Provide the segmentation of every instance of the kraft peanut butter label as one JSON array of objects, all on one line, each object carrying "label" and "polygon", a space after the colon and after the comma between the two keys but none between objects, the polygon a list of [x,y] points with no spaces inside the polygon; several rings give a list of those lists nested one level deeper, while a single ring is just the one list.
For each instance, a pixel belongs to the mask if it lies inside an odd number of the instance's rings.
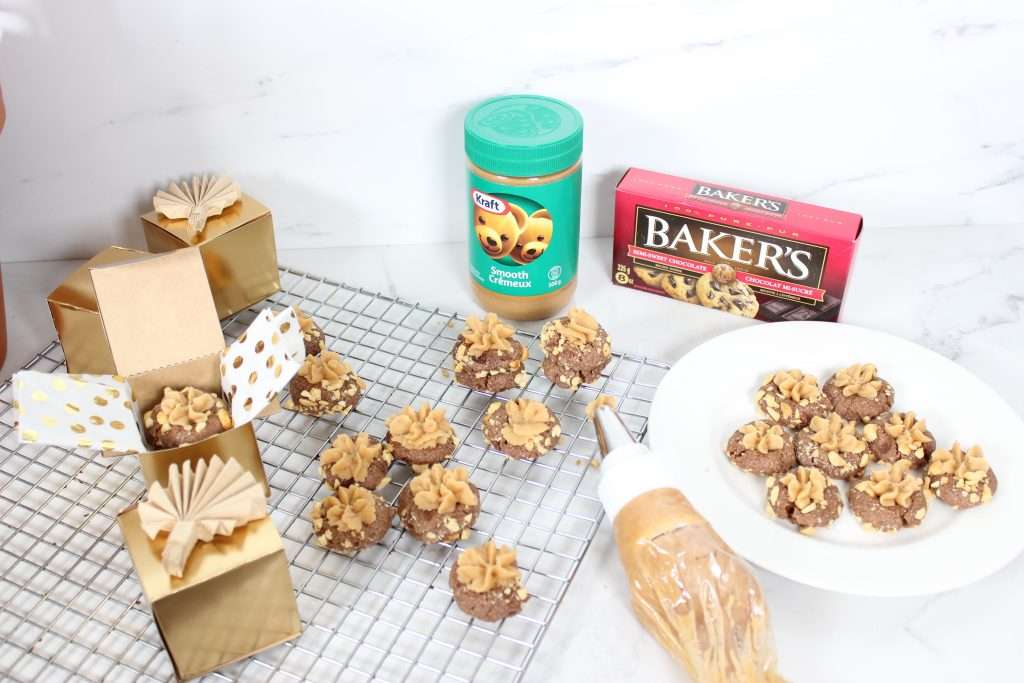
[{"label": "kraft peanut butter label", "polygon": [[473,278],[483,287],[497,293],[515,296],[539,296],[559,290],[575,277],[577,268],[579,235],[579,191],[581,172],[577,172],[547,184],[530,186],[513,186],[501,184],[469,172],[470,270]]}]

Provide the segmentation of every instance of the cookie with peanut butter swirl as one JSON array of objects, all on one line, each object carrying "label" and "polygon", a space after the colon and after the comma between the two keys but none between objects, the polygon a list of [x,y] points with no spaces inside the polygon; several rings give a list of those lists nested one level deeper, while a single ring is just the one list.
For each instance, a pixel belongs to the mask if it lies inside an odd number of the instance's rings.
[{"label": "cookie with peanut butter swirl", "polygon": [[491,393],[525,387],[528,378],[524,370],[524,363],[527,357],[527,350],[515,337],[515,330],[499,320],[495,314],[489,312],[483,319],[470,315],[452,351],[454,374],[458,383],[476,390]]},{"label": "cookie with peanut butter swirl", "polygon": [[330,351],[323,351],[319,356],[307,355],[297,374],[293,377],[289,385],[291,400],[291,407],[300,412],[315,416],[331,414],[347,415],[356,405],[366,387],[365,383],[346,362],[342,360],[338,354]]},{"label": "cookie with peanut butter swirl", "polygon": [[998,483],[995,474],[983,453],[981,447],[976,445],[964,451],[959,442],[955,442],[950,449],[939,449],[932,455],[926,471],[926,490],[935,495],[938,499],[956,509],[970,508],[989,502],[996,491]]},{"label": "cookie with peanut butter swirl", "polygon": [[890,410],[894,402],[895,392],[891,384],[879,376],[875,365],[869,363],[852,365],[837,371],[821,389],[831,402],[835,412],[845,419],[866,422]]},{"label": "cookie with peanut butter swirl", "polygon": [[828,479],[819,468],[799,466],[781,476],[771,476],[766,481],[767,510],[772,516],[787,520],[797,526],[802,533],[812,533],[815,529],[831,525],[841,515],[843,504],[838,487]]},{"label": "cookie with peanut butter swirl", "polygon": [[396,510],[380,497],[357,484],[335,490],[334,494],[319,501],[313,506],[311,517],[314,534],[318,543],[322,547],[345,553],[352,553],[376,543],[385,537]]},{"label": "cookie with peanut butter swirl", "polygon": [[556,446],[561,436],[561,426],[556,416],[548,410],[544,404],[538,401],[527,399],[517,399],[507,402],[496,401],[489,406],[483,419],[483,431],[485,440],[497,450],[513,458],[533,460],[545,454]]},{"label": "cookie with peanut butter swirl", "polygon": [[188,385],[180,390],[165,386],[161,400],[143,415],[143,425],[147,439],[152,447],[158,449],[174,448],[188,444],[198,442],[229,429],[233,426],[225,401],[217,395]]},{"label": "cookie with peanut butter swirl", "polygon": [[848,494],[850,509],[867,531],[893,532],[919,525],[927,513],[927,507],[923,481],[911,473],[911,461],[899,459],[896,463],[879,465],[865,477],[851,480]]},{"label": "cookie with peanut butter swirl", "polygon": [[490,622],[499,621],[519,613],[530,596],[523,585],[515,550],[510,547],[497,545],[491,540],[483,545],[465,550],[455,562],[450,572],[449,581],[456,604],[471,617]]},{"label": "cookie with peanut butter swirl", "polygon": [[760,475],[768,475],[784,473],[796,465],[795,445],[792,433],[784,429],[781,425],[762,420],[757,420],[741,426],[729,439],[725,448],[725,454],[736,466],[745,471]]},{"label": "cookie with peanut butter swirl", "polygon": [[928,429],[924,420],[917,417],[914,412],[892,412],[883,414],[863,427],[863,436],[876,460],[891,463],[901,459],[909,460],[915,467],[925,465],[937,446],[934,437]]},{"label": "cookie with peanut butter swirl", "polygon": [[452,542],[468,537],[471,528],[478,518],[481,509],[479,489],[469,481],[469,471],[463,467],[445,468],[439,464],[434,464],[410,480],[399,495],[397,503],[399,517],[408,532],[425,543]]},{"label": "cookie with peanut butter swirl", "polygon": [[581,308],[572,308],[566,316],[554,319],[545,324],[541,332],[541,345],[545,355],[542,370],[547,378],[559,387],[575,390],[585,383],[596,381],[611,358],[611,340],[608,334],[595,318]]},{"label": "cookie with peanut butter swirl", "polygon": [[325,483],[332,489],[344,488],[353,484],[358,484],[370,490],[376,490],[385,480],[393,459],[390,445],[382,443],[377,439],[364,432],[360,432],[354,438],[346,434],[341,434],[336,437],[331,445],[320,454],[320,470]]},{"label": "cookie with peanut butter swirl", "polygon": [[827,416],[831,411],[831,403],[821,390],[815,377],[796,369],[777,371],[765,379],[755,395],[755,401],[760,412],[772,420],[790,428],[799,429],[805,427],[814,416]]},{"label": "cookie with peanut butter swirl", "polygon": [[390,445],[394,457],[414,466],[425,465],[442,462],[450,457],[456,446],[455,433],[442,408],[432,408],[424,402],[418,409],[408,405],[398,413],[387,419],[388,433],[384,442]]},{"label": "cookie with peanut butter swirl", "polygon": [[831,413],[826,417],[816,416],[811,419],[809,425],[796,435],[796,456],[801,465],[820,468],[827,476],[836,479],[848,480],[860,475],[872,459],[866,442],[857,432],[856,422],[844,419],[836,413]]}]

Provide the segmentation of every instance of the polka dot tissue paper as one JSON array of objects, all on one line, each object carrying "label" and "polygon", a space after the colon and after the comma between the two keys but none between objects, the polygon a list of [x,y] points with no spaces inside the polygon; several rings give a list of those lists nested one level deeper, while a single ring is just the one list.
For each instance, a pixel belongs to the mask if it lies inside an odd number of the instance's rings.
[{"label": "polka dot tissue paper", "polygon": [[107,451],[146,452],[139,429],[137,415],[130,387],[123,377],[107,375],[64,375],[22,370],[14,376],[14,393],[15,407],[19,414],[18,427],[20,440],[29,443],[41,443],[68,448],[95,448]]}]

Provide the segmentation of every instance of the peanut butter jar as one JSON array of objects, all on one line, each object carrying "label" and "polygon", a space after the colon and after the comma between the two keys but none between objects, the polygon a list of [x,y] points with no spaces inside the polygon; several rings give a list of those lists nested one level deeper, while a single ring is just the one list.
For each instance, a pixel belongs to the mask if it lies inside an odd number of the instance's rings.
[{"label": "peanut butter jar", "polygon": [[575,289],[578,261],[583,120],[577,109],[557,99],[533,95],[512,95],[488,99],[469,111],[465,119],[465,149],[468,160],[469,217],[469,270],[474,296],[483,308],[507,319],[533,320],[551,317],[568,304]]}]

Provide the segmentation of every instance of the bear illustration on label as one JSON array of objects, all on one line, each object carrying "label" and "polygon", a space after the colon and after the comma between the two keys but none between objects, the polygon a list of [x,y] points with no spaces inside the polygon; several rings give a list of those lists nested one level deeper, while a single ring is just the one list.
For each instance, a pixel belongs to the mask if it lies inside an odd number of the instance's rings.
[{"label": "bear illustration on label", "polygon": [[513,249],[510,254],[512,259],[518,263],[523,264],[531,263],[541,256],[548,247],[551,241],[553,233],[553,223],[550,213],[545,209],[539,209],[528,217]]},{"label": "bear illustration on label", "polygon": [[525,211],[515,204],[508,202],[508,212],[501,214],[493,213],[483,209],[478,206],[474,207],[474,224],[477,237],[485,253],[493,259],[500,259],[510,254],[516,247],[521,233],[528,219]]}]

